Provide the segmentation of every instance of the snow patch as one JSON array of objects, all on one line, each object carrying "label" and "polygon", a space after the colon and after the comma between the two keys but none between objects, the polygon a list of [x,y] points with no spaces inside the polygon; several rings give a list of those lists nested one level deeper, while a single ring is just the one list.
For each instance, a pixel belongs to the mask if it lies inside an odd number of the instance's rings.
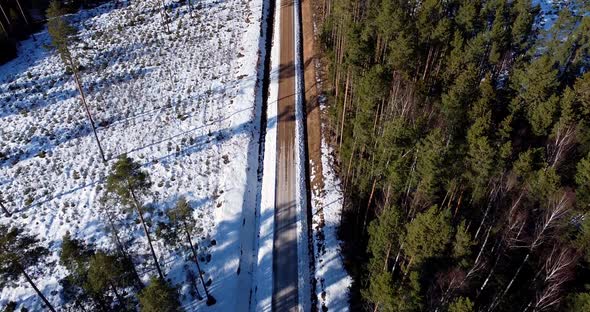
[{"label": "snow patch", "polygon": [[304,74],[302,64],[303,57],[302,46],[301,0],[295,0],[293,4],[294,20],[294,24],[295,58],[294,62],[295,72],[295,131],[296,153],[295,157],[296,169],[296,199],[297,221],[298,274],[298,289],[299,307],[300,311],[311,311],[310,268],[308,231],[307,216],[307,181],[306,170],[307,162],[305,132],[305,119],[304,94],[305,90],[303,82]]}]

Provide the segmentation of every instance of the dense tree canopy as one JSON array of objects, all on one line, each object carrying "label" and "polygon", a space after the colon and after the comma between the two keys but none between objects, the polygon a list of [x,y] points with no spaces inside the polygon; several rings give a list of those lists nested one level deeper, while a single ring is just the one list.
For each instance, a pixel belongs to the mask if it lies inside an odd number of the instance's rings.
[{"label": "dense tree canopy", "polygon": [[346,196],[342,232],[349,258],[349,268],[356,281],[352,300],[353,310],[410,311],[492,311],[582,309],[587,302],[590,219],[586,216],[590,206],[590,74],[586,72],[590,64],[590,19],[587,2],[580,0],[554,4],[558,16],[552,28],[546,27],[539,7],[530,0],[407,1],[403,0],[327,0],[323,7],[321,40],[328,60],[329,96],[331,103],[330,120],[340,161]]}]

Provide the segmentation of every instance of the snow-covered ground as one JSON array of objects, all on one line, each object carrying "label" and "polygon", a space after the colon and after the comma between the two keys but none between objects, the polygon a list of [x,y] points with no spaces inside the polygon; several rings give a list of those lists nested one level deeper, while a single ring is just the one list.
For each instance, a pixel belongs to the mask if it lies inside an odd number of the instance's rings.
[{"label": "snow-covered ground", "polygon": [[533,6],[539,6],[540,10],[536,26],[539,29],[547,31],[547,30],[551,29],[557,20],[560,12],[566,7],[572,8],[575,12],[578,8],[574,7],[574,1],[570,0],[533,0],[532,2]]},{"label": "snow-covered ground", "polygon": [[[55,306],[62,304],[59,281],[66,273],[57,260],[61,240],[66,231],[100,249],[113,250],[114,246],[104,222],[105,208],[98,200],[104,195],[104,180],[115,158],[125,153],[141,163],[153,182],[150,195],[141,200],[150,207],[152,224],[162,217],[162,212],[172,207],[180,196],[187,196],[202,230],[198,238],[206,279],[212,279],[211,292],[219,302],[210,308],[191,297],[186,286],[182,288],[183,302],[187,308],[233,311],[241,295],[248,296],[249,289],[236,289],[246,272],[238,275],[241,247],[253,243],[242,241],[255,235],[243,235],[244,218],[254,216],[255,196],[244,196],[257,190],[258,133],[259,117],[257,113],[255,95],[262,0],[204,0],[195,5],[193,18],[186,3],[167,1],[169,24],[162,24],[161,0],[133,0],[116,7],[110,3],[69,17],[79,31],[79,40],[71,50],[84,68],[81,75],[93,116],[99,126],[98,135],[110,161],[106,166],[101,162],[95,142],[80,103],[72,76],[66,74],[60,58],[55,52],[42,48],[50,42],[46,31],[35,35],[37,40],[21,42],[18,58],[0,67],[0,188],[8,208],[14,212],[12,217],[0,216],[0,223],[24,226],[27,232],[38,236],[52,253],[32,274],[39,287]],[[144,280],[155,274],[141,228],[135,221],[136,217],[118,213],[120,229]],[[157,241],[155,247],[165,272],[177,284],[184,283],[186,260]],[[16,301],[34,311],[42,310],[34,291],[23,281],[19,286],[3,288],[0,294],[0,307],[10,301]]]},{"label": "snow-covered ground", "polygon": [[[315,181],[318,173],[313,171],[314,168],[321,168],[321,183],[313,183],[311,192],[312,224],[313,234],[312,238],[314,257],[315,296],[317,297],[317,311],[349,311],[349,291],[352,284],[352,279],[348,274],[344,266],[341,251],[341,242],[338,238],[338,229],[340,224],[343,205],[343,195],[341,187],[341,182],[335,169],[335,155],[327,137],[328,131],[324,131],[324,125],[322,121],[321,128],[321,165],[317,166],[311,163],[310,181]],[[314,59],[317,89],[322,91],[322,84],[321,73],[323,69],[320,59]],[[328,104],[323,94],[319,98],[321,120],[327,114]],[[317,43],[318,27],[314,17],[314,35]]]},{"label": "snow-covered ground", "polygon": [[274,216],[275,208],[275,200],[277,149],[278,101],[280,57],[280,5],[274,5],[274,12],[267,12],[274,15],[272,45],[270,53],[270,64],[269,85],[266,116],[267,118],[265,140],[261,198],[259,223],[258,224],[258,246],[256,267],[254,273],[256,286],[254,296],[253,311],[267,312],[272,311],[273,277]]},{"label": "snow-covered ground", "polygon": [[[349,290],[352,280],[344,268],[339,238],[337,233],[340,223],[340,218],[342,210],[343,200],[340,181],[334,169],[334,154],[326,139],[322,135],[321,151],[322,155],[321,159],[322,163],[321,167],[323,172],[323,187],[319,186],[311,190],[311,201],[313,216],[313,240],[315,260],[316,295],[318,299],[318,310],[323,312],[326,307],[330,311],[349,311]],[[312,181],[317,173],[311,171]],[[321,104],[322,111],[326,109],[325,104]]]},{"label": "snow-covered ground", "polygon": [[540,7],[539,21],[538,22],[541,29],[547,30],[551,28],[557,18],[557,15],[559,11],[559,6],[568,1],[569,0],[533,0],[532,2],[534,6],[537,5]]},{"label": "snow-covered ground", "polygon": [[[315,291],[319,311],[343,311],[349,311],[349,289],[352,283],[352,279],[345,270],[341,253],[341,243],[338,237],[338,228],[340,224],[343,201],[343,197],[340,180],[335,170],[335,157],[332,148],[323,134],[327,132],[322,131],[321,156],[322,183],[316,183],[311,191],[311,195],[313,239],[313,244],[315,259],[315,273],[316,287]],[[325,99],[320,96],[320,107],[322,114],[326,113],[327,108]],[[311,181],[315,180],[317,172],[311,172]],[[316,81],[321,85],[321,79]],[[312,164],[310,168],[317,168]]]}]

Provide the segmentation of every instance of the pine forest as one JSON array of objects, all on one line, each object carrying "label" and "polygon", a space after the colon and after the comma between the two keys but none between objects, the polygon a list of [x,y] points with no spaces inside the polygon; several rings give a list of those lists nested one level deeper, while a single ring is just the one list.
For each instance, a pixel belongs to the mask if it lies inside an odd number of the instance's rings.
[{"label": "pine forest", "polygon": [[326,75],[331,84],[327,99],[331,104],[330,125],[345,193],[345,210],[340,231],[345,243],[345,262],[355,282],[352,288],[352,311],[590,311],[590,144],[590,15],[587,1],[554,1],[556,19],[544,21],[540,6],[529,0],[432,0],[416,1],[394,0],[323,0],[321,41],[328,69]]}]

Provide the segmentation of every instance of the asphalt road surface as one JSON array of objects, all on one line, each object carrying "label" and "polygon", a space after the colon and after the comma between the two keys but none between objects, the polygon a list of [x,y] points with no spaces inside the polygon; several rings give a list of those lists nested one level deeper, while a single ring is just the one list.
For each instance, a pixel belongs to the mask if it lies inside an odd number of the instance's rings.
[{"label": "asphalt road surface", "polygon": [[273,311],[298,311],[298,268],[296,210],[296,168],[295,155],[296,151],[295,144],[295,72],[294,63],[295,59],[294,34],[294,9],[293,0],[280,0],[280,55],[278,105],[278,131],[275,209],[275,225],[273,255],[273,292],[272,305]]}]

